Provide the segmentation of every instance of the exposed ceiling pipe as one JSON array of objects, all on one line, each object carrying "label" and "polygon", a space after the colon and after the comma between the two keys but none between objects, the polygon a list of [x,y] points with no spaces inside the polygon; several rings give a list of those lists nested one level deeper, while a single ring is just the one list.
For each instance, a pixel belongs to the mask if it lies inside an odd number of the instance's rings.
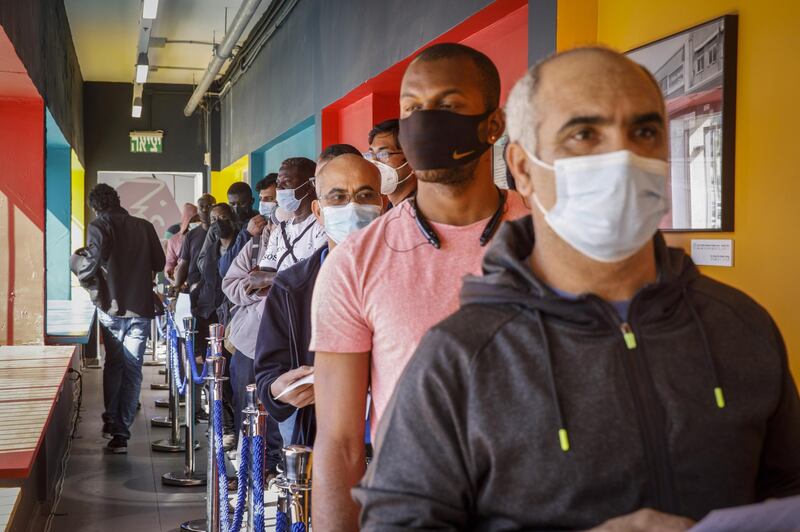
[{"label": "exposed ceiling pipe", "polygon": [[194,91],[184,110],[184,116],[191,116],[226,61],[231,55],[234,48],[259,5],[262,0],[244,0],[235,16],[230,29],[219,46],[215,49],[213,57],[203,77]]}]

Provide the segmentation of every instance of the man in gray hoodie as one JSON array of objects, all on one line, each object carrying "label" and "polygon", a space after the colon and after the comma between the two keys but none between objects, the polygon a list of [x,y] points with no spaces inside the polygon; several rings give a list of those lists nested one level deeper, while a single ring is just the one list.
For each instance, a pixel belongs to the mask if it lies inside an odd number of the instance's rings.
[{"label": "man in gray hoodie", "polygon": [[684,530],[711,510],[800,493],[800,402],[780,333],[768,313],[744,293],[702,275],[682,250],[668,247],[656,227],[667,210],[668,144],[664,102],[657,84],[645,70],[618,53],[602,48],[584,48],[558,55],[533,68],[513,89],[506,108],[510,142],[508,158],[519,191],[535,204],[533,216],[503,225],[484,261],[484,277],[466,278],[459,311],[433,328],[422,341],[397,388],[378,431],[375,460],[354,495],[362,507],[361,530],[449,529],[502,530],[602,529],[607,530]]}]

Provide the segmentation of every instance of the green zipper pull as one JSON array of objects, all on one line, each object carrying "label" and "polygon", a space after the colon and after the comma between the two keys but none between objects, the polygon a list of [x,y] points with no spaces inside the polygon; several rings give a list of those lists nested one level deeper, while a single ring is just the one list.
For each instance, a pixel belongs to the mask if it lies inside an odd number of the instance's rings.
[{"label": "green zipper pull", "polygon": [[636,349],[637,345],[636,337],[632,329],[628,323],[623,323],[620,327],[625,342],[628,349],[631,350]]}]

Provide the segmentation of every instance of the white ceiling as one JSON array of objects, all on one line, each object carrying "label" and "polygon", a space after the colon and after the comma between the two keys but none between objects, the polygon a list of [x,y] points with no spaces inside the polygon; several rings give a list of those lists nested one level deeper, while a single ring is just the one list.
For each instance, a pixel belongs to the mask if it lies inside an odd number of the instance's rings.
[{"label": "white ceiling", "polygon": [[[74,43],[84,81],[132,82],[134,78],[142,0],[64,0]],[[232,21],[243,0],[160,0],[151,37],[165,37],[169,40],[213,41],[220,42],[225,32],[225,8],[228,7],[228,26]],[[168,44],[164,47],[149,47],[150,71],[147,82],[190,84],[199,81],[211,58],[212,52],[211,44]],[[272,0],[263,0],[239,41],[241,45]],[[194,67],[199,70],[152,69],[156,66]]]}]

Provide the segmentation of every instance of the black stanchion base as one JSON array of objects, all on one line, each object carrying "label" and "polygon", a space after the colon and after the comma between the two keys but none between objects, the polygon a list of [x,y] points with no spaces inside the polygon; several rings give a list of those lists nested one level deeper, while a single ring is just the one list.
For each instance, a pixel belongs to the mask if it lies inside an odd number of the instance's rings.
[{"label": "black stanchion base", "polygon": [[168,390],[169,388],[169,384],[163,383],[154,383],[150,385],[150,389],[153,390]]},{"label": "black stanchion base", "polygon": [[162,475],[162,484],[171,486],[182,487],[190,487],[205,486],[207,478],[205,474],[196,472],[192,473],[188,473],[183,471],[177,472],[169,472]]},{"label": "black stanchion base", "polygon": [[208,532],[207,519],[199,519],[185,522],[180,525],[180,530],[188,532]]},{"label": "black stanchion base", "polygon": [[[154,402],[156,407],[163,408],[169,408],[169,403],[170,403],[169,399],[158,399]],[[182,401],[179,404],[180,407],[184,407],[186,402]]]},{"label": "black stanchion base", "polygon": [[[185,443],[182,437],[179,441],[173,441],[169,439],[165,439],[152,442],[151,447],[152,450],[158,452],[185,452]],[[199,442],[195,441],[194,445],[195,449],[199,449]]]}]

